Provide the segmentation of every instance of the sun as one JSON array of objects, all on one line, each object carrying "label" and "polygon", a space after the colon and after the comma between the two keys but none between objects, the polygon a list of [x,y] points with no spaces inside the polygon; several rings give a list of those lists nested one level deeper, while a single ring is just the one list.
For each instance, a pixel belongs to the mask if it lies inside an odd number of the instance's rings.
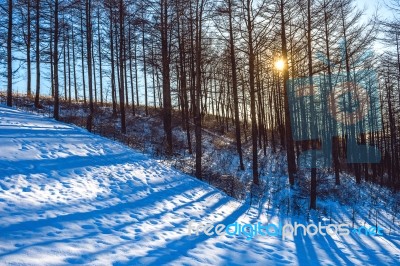
[{"label": "sun", "polygon": [[284,69],[285,65],[284,61],[281,59],[280,59],[276,61],[275,64],[275,68],[280,71],[282,71]]}]

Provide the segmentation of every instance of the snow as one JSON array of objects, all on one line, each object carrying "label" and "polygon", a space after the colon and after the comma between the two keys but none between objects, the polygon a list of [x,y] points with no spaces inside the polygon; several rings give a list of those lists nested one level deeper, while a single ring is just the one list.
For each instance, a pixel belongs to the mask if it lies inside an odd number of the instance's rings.
[{"label": "snow", "polygon": [[[275,209],[267,211],[264,206],[252,207],[246,202],[236,201],[208,185],[116,142],[91,134],[83,129],[39,116],[0,106],[0,265],[66,265],[75,264],[98,265],[285,265],[400,265],[400,236],[398,230],[382,236],[369,236],[353,234],[346,236],[293,236],[284,241],[281,237],[257,236],[247,241],[245,236],[208,236],[203,233],[188,235],[188,222],[217,224],[246,223],[274,223],[295,221],[295,217],[284,217]],[[342,212],[336,209],[337,217]]]}]

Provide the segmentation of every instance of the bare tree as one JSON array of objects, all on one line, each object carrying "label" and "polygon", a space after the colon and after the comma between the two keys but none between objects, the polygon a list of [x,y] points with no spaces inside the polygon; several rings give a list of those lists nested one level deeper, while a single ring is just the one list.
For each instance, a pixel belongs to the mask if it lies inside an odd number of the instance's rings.
[{"label": "bare tree", "polygon": [[7,46],[7,106],[12,106],[12,86],[13,79],[12,58],[12,49],[13,29],[13,1],[9,0],[8,3],[8,15]]}]

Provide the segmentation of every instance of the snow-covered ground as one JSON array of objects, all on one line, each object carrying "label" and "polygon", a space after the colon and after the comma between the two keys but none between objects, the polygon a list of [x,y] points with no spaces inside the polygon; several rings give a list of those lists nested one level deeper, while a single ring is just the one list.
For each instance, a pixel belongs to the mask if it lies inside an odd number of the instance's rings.
[{"label": "snow-covered ground", "polygon": [[[400,265],[400,239],[398,228],[391,229],[390,235],[386,227],[389,218],[383,217],[381,223],[385,233],[381,236],[367,236],[354,233],[344,236],[337,235],[291,236],[284,240],[279,236],[255,236],[248,240],[244,235],[226,236],[208,236],[204,233],[188,235],[188,225],[191,220],[194,225],[201,223],[221,224],[244,223],[294,223],[294,217],[284,217],[272,209],[267,212],[264,207],[250,207],[248,203],[237,201],[202,182],[168,167],[155,160],[113,141],[91,134],[80,128],[49,119],[0,106],[0,265],[62,265],[75,264],[98,265],[315,265]],[[336,217],[346,217],[340,209],[336,209]]]}]

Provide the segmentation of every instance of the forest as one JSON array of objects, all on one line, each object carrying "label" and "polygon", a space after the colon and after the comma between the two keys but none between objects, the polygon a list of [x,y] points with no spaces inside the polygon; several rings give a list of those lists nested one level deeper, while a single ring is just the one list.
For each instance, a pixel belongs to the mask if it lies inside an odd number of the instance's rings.
[{"label": "forest", "polygon": [[400,0],[103,0],[0,0],[0,265],[270,265],[400,265]]},{"label": "forest", "polygon": [[[174,128],[179,127],[185,131],[185,150],[195,158],[194,173],[199,180],[205,177],[202,144],[206,122],[215,119],[214,130],[222,135],[231,133],[238,158],[237,167],[244,172],[243,146],[248,144],[251,149],[251,188],[260,186],[260,156],[266,155],[268,149],[286,151],[288,182],[292,188],[306,176],[310,194],[309,209],[316,209],[317,191],[321,174],[330,173],[335,178],[331,188],[340,187],[342,173],[351,174],[357,183],[371,182],[398,192],[400,188],[400,116],[400,70],[399,25],[400,3],[396,0],[382,2],[381,6],[370,6],[368,11],[353,0],[203,0],[191,1],[173,0],[145,1],[114,0],[98,1],[94,0],[76,1],[59,0],[33,1],[20,0],[16,1],[0,1],[0,47],[1,89],[5,94],[7,106],[12,106],[17,93],[26,95],[38,110],[43,109],[42,100],[49,96],[52,102],[51,113],[56,120],[60,120],[60,109],[73,103],[85,107],[85,127],[92,132],[97,113],[95,108],[108,108],[119,124],[118,131],[123,135],[127,134],[127,115],[136,115],[142,109],[145,117],[155,110],[161,111],[163,133],[163,156],[170,157],[176,154]],[[359,146],[364,146],[354,158],[365,152],[371,158],[370,151],[378,151],[379,155],[375,161],[351,158],[351,152]],[[311,151],[311,166],[305,168],[298,159]],[[326,156],[331,163],[324,167],[316,167],[319,156]],[[361,87],[368,91],[363,103],[355,89]],[[24,88],[14,85],[24,79]],[[317,153],[324,146],[325,155]],[[313,97],[317,90],[321,91],[318,97]],[[343,108],[336,103],[342,99]]]}]

